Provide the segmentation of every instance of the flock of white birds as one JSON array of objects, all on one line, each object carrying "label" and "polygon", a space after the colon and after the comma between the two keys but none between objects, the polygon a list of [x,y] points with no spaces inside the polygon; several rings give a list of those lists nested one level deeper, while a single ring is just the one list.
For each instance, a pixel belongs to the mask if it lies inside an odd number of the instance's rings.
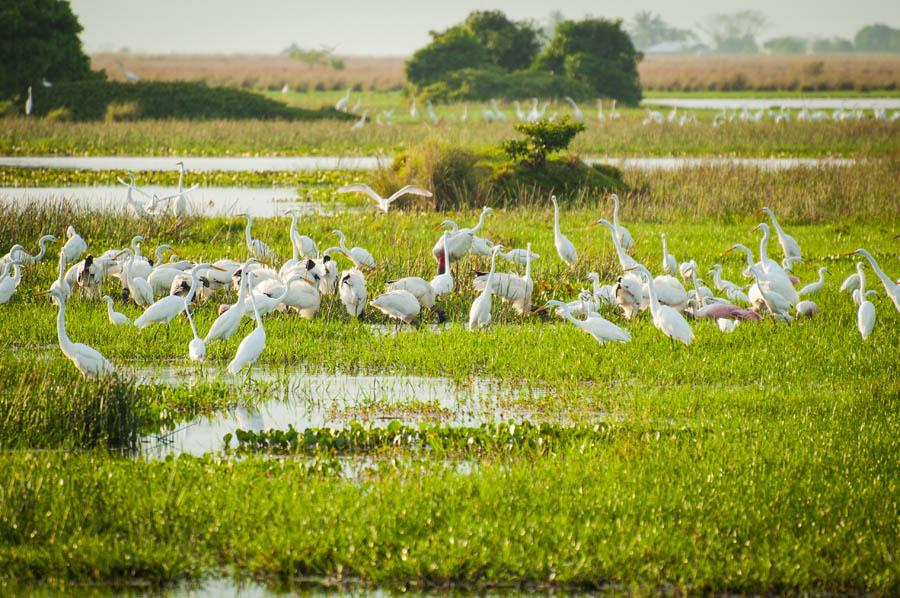
[{"label": "flock of white birds", "polygon": [[[387,282],[384,292],[369,301],[366,274],[379,266],[372,254],[361,246],[349,247],[343,231],[332,231],[339,243],[322,251],[314,240],[298,230],[299,212],[292,210],[289,234],[293,256],[275,269],[276,251],[252,234],[253,217],[244,214],[247,255],[243,260],[225,259],[203,264],[179,258],[167,243],[156,248],[153,260],[141,253],[142,236],[133,237],[130,246],[88,255],[88,243],[69,225],[58,259],[58,276],[46,293],[58,305],[57,328],[60,348],[86,377],[114,372],[112,364],[95,349],[68,339],[65,322],[65,303],[75,295],[105,301],[110,325],[144,328],[169,323],[183,312],[194,334],[188,352],[191,360],[204,361],[208,344],[231,337],[250,313],[257,325],[241,342],[227,369],[233,373],[252,365],[264,350],[266,339],[263,318],[276,311],[293,311],[306,320],[315,318],[324,297],[336,296],[349,316],[362,318],[368,305],[401,323],[418,324],[426,308],[442,323],[447,317],[438,302],[441,297],[459,291],[462,285],[454,276],[452,266],[468,256],[490,257],[490,271],[476,274],[471,286],[478,293],[471,305],[467,326],[472,331],[491,325],[493,297],[499,297],[524,317],[554,307],[556,314],[601,343],[630,341],[629,331],[600,315],[601,309],[611,308],[627,320],[648,309],[654,326],[673,341],[691,345],[695,334],[687,319],[715,321],[723,332],[731,332],[740,322],[771,317],[787,323],[795,317],[814,317],[820,308],[808,298],[823,289],[825,269],[820,267],[817,280],[801,287],[790,267],[803,259],[798,242],[783,230],[772,211],[765,208],[784,256],[782,264],[768,257],[769,225],[761,222],[756,228],[761,234],[758,261],[748,247],[737,243],[728,250],[744,253],[749,287],[723,279],[719,263],[709,270],[714,288],[704,285],[696,260],[677,261],[662,233],[661,275],[655,276],[629,253],[635,245],[631,233],[619,223],[619,198],[613,193],[612,222],[602,218],[597,222],[608,229],[621,271],[613,284],[603,285],[596,271],[588,275],[593,287],[571,302],[553,301],[533,310],[532,262],[540,258],[529,245],[507,251],[480,235],[492,208],[484,207],[476,224],[465,228],[448,219],[436,227],[445,229],[431,250],[439,271],[431,281],[412,275]],[[0,305],[8,302],[20,284],[24,270],[46,257],[48,245],[60,241],[52,234],[39,239],[39,251],[33,255],[17,243],[0,260]],[[864,340],[871,335],[875,321],[875,308],[868,298],[877,291],[868,289],[862,261],[839,289],[851,292],[858,309],[858,330]],[[236,302],[220,305],[218,318],[201,338],[191,315],[191,307],[230,290],[237,292]],[[579,263],[576,247],[560,230],[559,205],[553,196],[553,240],[559,259],[571,269]],[[118,280],[121,298],[145,309],[134,321],[114,309],[114,299],[102,292],[104,282]],[[888,296],[900,312],[900,286],[887,276],[868,251],[857,249],[881,281]],[[365,185],[350,185],[342,191],[369,193],[385,212],[396,195],[386,200]],[[497,257],[524,269],[524,274],[497,271]],[[429,195],[426,189],[406,186],[402,192]],[[336,257],[347,260],[350,266],[341,271]],[[127,185],[129,203],[135,188],[133,179]],[[180,190],[170,200],[184,195]]]},{"label": "flock of white birds", "polygon": [[[771,109],[719,111],[710,123],[714,128],[734,122],[758,123],[766,121],[785,123],[795,119],[802,122],[843,122],[861,120],[868,118],[881,121],[900,121],[900,111],[894,111],[889,115],[885,109],[877,108],[869,111],[862,109],[809,110],[805,108],[795,111],[780,107]],[[540,100],[535,97],[524,108],[520,100],[512,101],[514,119],[521,122],[555,121],[563,114],[554,107],[561,105],[555,100]],[[642,125],[671,123],[681,126],[700,123],[695,110],[687,110],[674,107],[667,114],[647,108]],[[338,111],[359,115],[359,119],[350,127],[354,130],[361,130],[371,119],[369,109],[363,106],[361,96],[351,106],[351,89],[334,104]],[[430,99],[425,101],[425,112],[421,115],[417,101],[414,97],[409,106],[409,115],[412,120],[424,119],[434,125],[438,125],[442,120]],[[504,122],[511,119],[500,107],[497,99],[492,99],[480,107],[481,120],[485,122]],[[605,111],[603,99],[597,99],[594,117],[599,122],[620,120],[621,116],[614,98]],[[567,105],[567,112],[575,121],[584,122],[590,117],[572,97],[563,97],[561,103]],[[381,110],[374,115],[374,124],[393,127],[396,108]],[[464,104],[459,115],[447,115],[445,110],[443,120],[469,121],[470,117],[468,104]]]}]

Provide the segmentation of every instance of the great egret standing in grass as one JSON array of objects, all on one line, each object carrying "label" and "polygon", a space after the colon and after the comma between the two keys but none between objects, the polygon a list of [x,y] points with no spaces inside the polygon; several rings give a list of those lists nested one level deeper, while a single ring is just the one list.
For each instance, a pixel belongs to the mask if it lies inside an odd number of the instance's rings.
[{"label": "great egret standing in grass", "polygon": [[[434,291],[436,297],[449,293],[453,290],[454,280],[449,267],[445,267],[442,272],[434,277],[430,283]],[[447,241],[449,234],[447,230],[442,235],[441,241],[443,260],[444,265],[449,265],[449,250],[447,246]]]},{"label": "great egret standing in grass", "polygon": [[[489,280],[492,280],[493,293],[511,305],[518,314],[525,315],[530,313],[534,284],[531,274],[531,244],[528,242],[526,251],[525,272],[523,276],[513,273],[494,273],[492,277],[485,274],[478,274],[473,283],[474,290],[483,291]],[[493,255],[500,255],[500,250]]]},{"label": "great egret standing in grass", "polygon": [[665,233],[661,233],[662,247],[662,267],[664,274],[674,277],[678,271],[677,262],[674,256],[668,252],[667,245],[667,238]]},{"label": "great egret standing in grass", "polygon": [[582,331],[592,336],[601,346],[607,342],[630,342],[630,336],[628,332],[595,313],[591,313],[587,306],[583,306],[582,310],[586,316],[585,320],[579,320],[572,315],[570,306],[562,301],[550,300],[542,307],[538,309],[536,313],[543,311],[549,307],[554,306],[560,308],[564,318]]},{"label": "great egret standing in grass", "polygon": [[362,319],[367,299],[367,293],[364,276],[357,268],[353,268],[344,272],[340,275],[339,292],[339,296],[346,311],[351,317]]},{"label": "great egret standing in grass", "polygon": [[65,307],[67,297],[58,289],[51,289],[48,293],[55,299],[59,307],[57,318],[57,332],[59,345],[64,355],[70,359],[85,377],[95,377],[108,374],[113,374],[115,370],[112,364],[98,351],[84,344],[71,342],[67,334],[65,320]]},{"label": "great egret standing in grass", "polygon": [[566,95],[563,99],[572,107],[574,120],[579,122],[584,121],[584,116],[583,112],[572,98]]},{"label": "great egret standing in grass", "polygon": [[376,265],[374,258],[366,249],[355,246],[348,249],[346,243],[346,237],[342,231],[336,229],[332,231],[339,239],[339,243],[342,253],[350,259],[356,267],[363,271],[375,269]]},{"label": "great egret standing in grass", "polygon": [[212,325],[204,338],[204,342],[208,344],[216,340],[226,340],[237,330],[244,316],[246,307],[245,302],[246,295],[248,291],[248,268],[251,263],[256,263],[255,258],[242,263],[237,301],[217,318]]},{"label": "great egret standing in grass", "polygon": [[15,261],[23,265],[32,265],[41,261],[46,254],[47,244],[57,242],[57,238],[53,235],[44,235],[38,240],[39,250],[37,254],[32,255],[23,250],[20,251],[13,257]]},{"label": "great egret standing in grass", "polygon": [[258,239],[252,238],[252,232],[253,216],[248,213],[237,214],[244,217],[248,220],[245,228],[245,240],[251,256],[259,260],[268,260],[270,261],[274,259],[274,251],[264,242]]},{"label": "great egret standing in grass", "polygon": [[470,310],[468,325],[470,330],[488,327],[491,321],[491,310],[493,287],[493,279],[495,271],[496,261],[497,254],[502,250],[502,246],[498,244],[492,251],[491,266],[485,284],[484,288],[481,293],[472,303]]},{"label": "great egret standing in grass", "polygon": [[811,295],[819,292],[822,288],[824,284],[824,275],[827,270],[824,266],[818,269],[818,280],[812,283],[806,285],[799,291],[798,296],[804,296]]},{"label": "great egret standing in grass", "polygon": [[406,185],[388,197],[386,198],[382,197],[367,184],[359,183],[345,185],[340,187],[336,190],[340,193],[360,192],[366,194],[375,201],[378,209],[385,213],[388,212],[393,202],[404,195],[409,194],[425,197],[432,197],[432,193],[424,188],[412,185]]},{"label": "great egret standing in grass", "polygon": [[[256,327],[241,342],[234,357],[228,365],[227,369],[230,373],[235,374],[243,368],[248,366],[252,366],[265,348],[266,336],[262,320],[257,308],[254,296],[251,292],[250,299],[256,321]],[[252,272],[247,272],[247,286],[253,287],[253,276]]]},{"label": "great egret standing in grass", "polygon": [[615,228],[615,232],[620,244],[624,250],[628,251],[633,248],[634,244],[633,238],[628,229],[619,224],[618,213],[619,213],[620,203],[618,195],[614,193],[611,196],[614,203],[613,218],[613,225]]},{"label": "great egret standing in grass", "polygon": [[551,200],[554,210],[554,244],[559,256],[570,268],[575,268],[577,261],[577,252],[573,243],[561,233],[559,219],[559,208],[556,196],[551,196]]},{"label": "great egret standing in grass", "polygon": [[62,249],[62,250],[65,255],[67,263],[75,263],[87,249],[87,244],[83,239],[76,231],[74,227],[70,225],[67,229],[67,240]]},{"label": "great egret standing in grass", "polygon": [[801,251],[799,245],[795,239],[783,231],[774,214],[768,207],[763,207],[762,210],[770,219],[774,228],[780,245],[786,258],[795,258],[802,261]]},{"label": "great egret standing in grass", "polygon": [[616,232],[615,225],[604,219],[601,219],[597,222],[607,227],[610,231],[612,239],[619,263],[623,271],[633,270],[638,263],[631,256],[626,253],[625,249],[622,245]]},{"label": "great egret standing in grass", "polygon": [[27,98],[25,104],[25,112],[26,116],[30,116],[32,112],[33,108],[32,86],[28,86],[27,94]]},{"label": "great egret standing in grass", "polygon": [[206,347],[204,342],[199,336],[192,317],[188,300],[184,299],[184,310],[192,331],[193,338],[189,344],[189,356],[192,361],[201,362],[205,360],[206,354]]},{"label": "great egret standing in grass", "polygon": [[[885,273],[879,266],[872,255],[866,249],[858,249],[853,253],[863,256],[868,260],[871,267],[883,284],[885,291],[892,300],[897,310],[900,311],[900,286]],[[860,288],[862,288],[862,281],[860,278]]]},{"label": "great egret standing in grass", "polygon": [[301,212],[298,208],[293,208],[287,211],[292,220],[289,233],[293,249],[297,252],[300,257],[310,259],[315,259],[318,255],[318,249],[314,240],[308,236],[300,234],[297,228],[298,218]]},{"label": "great egret standing in grass", "polygon": [[201,269],[209,269],[222,270],[210,263],[203,263],[195,266],[191,271],[191,278],[190,289],[183,298],[176,295],[170,295],[162,298],[146,308],[143,314],[134,321],[135,326],[141,330],[155,323],[164,323],[168,325],[174,318],[184,310],[185,302],[190,303],[194,298],[200,278]]},{"label": "great egret standing in grass", "polygon": [[126,315],[114,310],[113,303],[113,299],[108,295],[104,295],[102,299],[107,303],[107,312],[109,321],[115,326],[124,325],[131,325],[132,323],[130,319]]},{"label": "great egret standing in grass", "polygon": [[[0,281],[0,305],[7,303],[12,297],[21,282],[21,264],[8,262],[4,265],[4,276]],[[11,267],[14,273],[10,275],[7,273]]]},{"label": "great egret standing in grass", "polygon": [[858,308],[857,317],[857,326],[863,340],[867,340],[873,331],[876,314],[874,305],[866,299],[865,284],[865,276],[862,262],[858,262],[856,266],[860,281],[859,294],[861,300]]},{"label": "great egret standing in grass", "polygon": [[649,271],[642,265],[637,265],[634,269],[646,280],[649,295],[650,309],[654,326],[670,338],[681,342],[689,346],[694,340],[693,329],[679,312],[668,306],[660,304],[657,297],[653,278]]},{"label": "great egret standing in grass", "polygon": [[335,109],[339,111],[347,111],[351,93],[351,89],[347,88],[345,95],[340,98],[335,105]]},{"label": "great egret standing in grass", "polygon": [[415,323],[421,311],[421,305],[418,299],[411,292],[404,290],[397,290],[382,294],[372,300],[370,305],[392,318],[411,325]]}]

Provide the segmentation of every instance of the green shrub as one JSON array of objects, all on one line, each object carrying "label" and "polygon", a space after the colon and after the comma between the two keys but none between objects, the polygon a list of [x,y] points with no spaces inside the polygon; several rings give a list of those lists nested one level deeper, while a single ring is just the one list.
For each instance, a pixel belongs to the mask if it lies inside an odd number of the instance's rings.
[{"label": "green shrub", "polygon": [[495,67],[477,69],[462,69],[449,74],[444,80],[424,87],[421,91],[422,98],[444,101],[479,100],[498,97],[513,99],[536,97],[555,97],[568,96],[578,99],[592,98],[596,95],[589,85],[547,72],[533,71],[521,71],[507,72]]},{"label": "green shrub", "polygon": [[113,102],[107,105],[106,109],[105,118],[105,122],[114,122],[135,121],[140,119],[141,112],[139,103],[135,101],[128,102]]},{"label": "green shrub", "polygon": [[545,120],[534,122],[519,123],[514,126],[515,130],[524,135],[526,139],[519,139],[509,140],[503,143],[502,148],[507,155],[515,162],[523,162],[532,168],[539,169],[545,165],[548,155],[566,149],[577,134],[585,129],[583,123],[572,122],[568,117],[564,117],[558,122],[552,122]]},{"label": "green shrub", "polygon": [[34,88],[34,114],[42,116],[55,109],[67,108],[74,120],[120,120],[138,118],[160,119],[171,118],[204,120],[209,119],[237,119],[244,118],[298,120],[311,120],[323,118],[349,119],[353,117],[330,109],[314,110],[291,107],[258,94],[234,88],[208,86],[202,82],[149,82],[127,83],[98,80],[87,80]]},{"label": "green shrub", "polygon": [[47,113],[46,117],[48,120],[60,122],[67,122],[72,120],[72,114],[71,110],[65,107],[61,107],[52,110]]}]

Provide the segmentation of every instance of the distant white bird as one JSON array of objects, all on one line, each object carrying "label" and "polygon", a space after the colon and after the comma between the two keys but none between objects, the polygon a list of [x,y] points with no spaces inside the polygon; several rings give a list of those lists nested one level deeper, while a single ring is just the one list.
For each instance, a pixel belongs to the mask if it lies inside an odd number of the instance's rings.
[{"label": "distant white bird", "polygon": [[[500,252],[497,256],[503,259],[518,266],[525,266],[529,260],[533,262],[537,260],[540,256],[529,249],[516,248],[506,252]],[[487,251],[487,255],[491,256],[491,251]]]},{"label": "distant white bird", "polygon": [[460,121],[463,122],[467,122],[468,120],[468,105],[464,103],[463,111],[460,117]]},{"label": "distant white bird", "polygon": [[818,269],[818,280],[812,283],[806,285],[799,291],[798,295],[801,296],[811,295],[819,292],[822,288],[824,284],[824,275],[827,270],[824,266]]},{"label": "distant white bird", "polygon": [[415,323],[421,311],[421,305],[414,295],[408,291],[404,290],[397,290],[382,294],[372,300],[370,305],[392,318],[411,325]]},{"label": "distant white bird", "polygon": [[812,301],[808,300],[804,300],[797,303],[795,307],[795,311],[798,316],[809,318],[812,318],[820,312],[820,308]]},{"label": "distant white bird", "polygon": [[253,216],[248,213],[236,214],[245,217],[247,221],[245,229],[245,240],[251,256],[259,260],[266,261],[270,261],[274,259],[275,255],[273,250],[264,242],[258,239],[252,238],[252,232]]},{"label": "distant white bird", "polygon": [[351,130],[360,130],[365,126],[368,115],[368,110],[364,110],[362,114],[358,120],[354,124],[351,128]]},{"label": "distant white bird", "polygon": [[124,325],[131,325],[132,323],[130,319],[126,315],[114,310],[112,298],[108,295],[104,295],[103,299],[107,304],[107,312],[109,321],[115,326]]},{"label": "distant white bird", "polygon": [[769,216],[774,228],[780,245],[786,258],[795,258],[802,261],[801,251],[799,245],[795,239],[783,231],[774,214],[768,207],[764,207],[762,211]]},{"label": "distant white bird", "polygon": [[493,279],[495,271],[497,254],[502,250],[502,246],[498,244],[493,250],[493,254],[491,260],[491,266],[482,292],[472,303],[470,310],[468,326],[471,331],[480,328],[486,328],[491,323],[491,310],[493,287]]},{"label": "distant white bird", "polygon": [[857,315],[857,326],[863,340],[867,340],[870,336],[873,330],[876,316],[875,308],[873,304],[866,299],[865,282],[865,276],[862,262],[857,262],[857,271],[860,280],[859,295],[861,299]]},{"label": "distant white bird", "polygon": [[288,94],[290,90],[288,85],[289,84],[285,83],[282,88],[280,92],[284,95]]},{"label": "distant white bird", "polygon": [[500,122],[505,122],[507,119],[504,113],[500,110],[498,105],[497,100],[492,98],[490,101],[494,116],[495,119]]},{"label": "distant white bird", "polygon": [[563,98],[572,108],[573,112],[573,116],[576,121],[580,122],[584,120],[584,115],[582,111],[574,100],[570,96],[566,96]]},{"label": "distant white bird", "polygon": [[77,261],[87,248],[87,244],[83,239],[76,231],[74,227],[70,225],[67,229],[67,240],[62,249],[62,251],[66,257],[66,262],[71,264]]},{"label": "distant white bird", "polygon": [[341,186],[336,191],[340,193],[359,192],[366,194],[376,202],[378,209],[385,213],[389,211],[391,204],[403,195],[410,194],[426,197],[432,197],[432,193],[424,188],[412,185],[406,185],[388,197],[386,198],[382,197],[367,184],[358,183]]},{"label": "distant white bird", "polygon": [[67,297],[58,289],[52,289],[48,292],[55,300],[59,307],[57,318],[57,333],[59,345],[64,355],[70,359],[85,377],[94,377],[112,374],[116,371],[113,366],[100,352],[85,344],[72,342],[67,335],[65,320],[65,308]]},{"label": "distant white bird", "polygon": [[570,240],[561,233],[559,219],[559,209],[556,196],[551,196],[551,200],[554,210],[554,244],[559,256],[570,268],[574,268],[577,263],[577,252],[575,247]]},{"label": "distant white bird", "polygon": [[[256,321],[256,327],[241,342],[234,357],[228,365],[228,372],[235,374],[245,367],[252,367],[265,348],[266,336],[262,320],[257,308],[253,293],[250,298]],[[253,284],[253,276],[252,272],[247,272],[247,285],[252,288]]]},{"label": "distant white bird", "polygon": [[601,122],[606,120],[603,110],[603,104],[602,99],[597,99],[597,120]]},{"label": "distant white bird", "polygon": [[344,307],[347,313],[352,317],[362,318],[367,300],[367,294],[365,278],[361,272],[355,267],[342,273],[340,277],[339,290],[339,296]]},{"label": "distant white bird", "polygon": [[348,249],[346,243],[346,238],[343,232],[335,229],[332,233],[339,237],[341,252],[350,259],[356,267],[363,271],[375,269],[376,265],[374,258],[368,251],[360,247],[355,247]]},{"label": "distant white bird", "polygon": [[439,119],[436,114],[434,110],[433,105],[430,99],[426,101],[426,109],[429,120],[431,120],[432,124],[436,125],[439,123]]},{"label": "distant white bird", "polygon": [[28,91],[27,98],[25,104],[25,112],[26,116],[31,115],[33,108],[32,86],[28,86]]},{"label": "distant white bird", "polygon": [[410,116],[414,120],[418,118],[418,111],[415,97],[413,97],[411,103],[409,112]]},{"label": "distant white bird", "polygon": [[189,358],[193,361],[201,362],[205,360],[206,356],[206,349],[205,342],[199,336],[190,311],[189,301],[185,298],[184,303],[184,310],[192,331],[193,337],[189,344]]},{"label": "distant white bird", "polygon": [[345,95],[340,98],[335,105],[335,109],[339,111],[347,111],[350,99],[351,89],[347,88]]}]

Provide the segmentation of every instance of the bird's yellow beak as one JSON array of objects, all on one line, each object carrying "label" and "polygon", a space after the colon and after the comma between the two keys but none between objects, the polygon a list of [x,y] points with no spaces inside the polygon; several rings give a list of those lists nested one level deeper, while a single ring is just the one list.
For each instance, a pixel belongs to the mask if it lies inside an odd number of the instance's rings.
[{"label": "bird's yellow beak", "polygon": [[126,253],[125,251],[121,251],[113,257],[113,259],[117,259]]},{"label": "bird's yellow beak", "polygon": [[733,251],[733,247],[729,247],[722,252],[722,255],[725,255]]},{"label": "bird's yellow beak", "polygon": [[546,310],[548,306],[546,305],[545,305],[538,308],[531,313],[535,314],[540,313],[546,311]]},{"label": "bird's yellow beak", "polygon": [[226,272],[226,270],[220,267],[213,265],[212,264],[209,268],[214,270],[222,272]]},{"label": "bird's yellow beak", "polygon": [[442,227],[442,223],[440,223],[431,228],[433,231],[437,231],[438,230]]},{"label": "bird's yellow beak", "polygon": [[50,293],[47,291],[38,291],[33,294],[34,297],[40,297],[48,295]]},{"label": "bird's yellow beak", "polygon": [[753,228],[750,232],[755,232],[759,230],[759,225],[757,225],[757,226]]}]

